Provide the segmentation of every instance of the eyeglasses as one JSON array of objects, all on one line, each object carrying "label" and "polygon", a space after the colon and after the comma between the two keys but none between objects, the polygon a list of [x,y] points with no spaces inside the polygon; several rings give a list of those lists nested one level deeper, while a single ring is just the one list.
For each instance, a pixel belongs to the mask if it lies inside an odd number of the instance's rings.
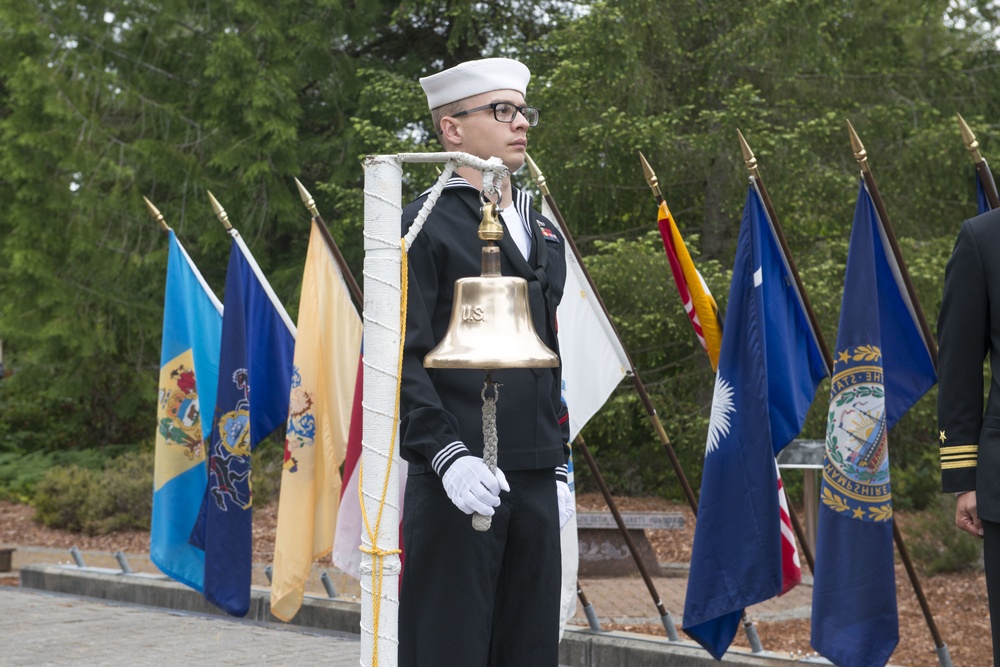
[{"label": "eyeglasses", "polygon": [[540,109],[529,106],[520,106],[507,102],[496,102],[490,104],[465,110],[452,114],[452,117],[457,117],[488,109],[492,109],[495,120],[499,122],[510,123],[514,121],[519,112],[527,121],[529,126],[533,127],[537,125],[540,117]]}]

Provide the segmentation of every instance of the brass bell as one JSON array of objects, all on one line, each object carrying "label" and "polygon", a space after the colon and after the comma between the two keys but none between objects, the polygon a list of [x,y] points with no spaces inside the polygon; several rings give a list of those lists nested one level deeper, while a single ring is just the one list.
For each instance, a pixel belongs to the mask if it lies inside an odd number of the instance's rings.
[{"label": "brass bell", "polygon": [[482,220],[479,229],[479,237],[486,242],[482,250],[481,276],[457,280],[448,330],[440,343],[424,357],[424,366],[430,368],[471,369],[534,368],[559,366],[558,357],[538,336],[530,316],[526,280],[519,277],[505,277],[500,274],[500,249],[493,242],[502,239],[503,231],[495,204],[483,196]]}]

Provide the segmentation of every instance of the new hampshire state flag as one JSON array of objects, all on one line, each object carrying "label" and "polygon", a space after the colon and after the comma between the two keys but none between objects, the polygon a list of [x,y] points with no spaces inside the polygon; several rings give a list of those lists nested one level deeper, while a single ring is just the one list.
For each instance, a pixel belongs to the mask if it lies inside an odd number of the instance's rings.
[{"label": "new hampshire state flag", "polygon": [[226,306],[223,322],[216,407],[208,459],[208,483],[199,518],[191,537],[193,543],[205,549],[204,596],[213,604],[232,615],[244,616],[249,608],[252,560],[251,450],[286,420],[288,412],[295,338],[295,328],[237,231],[231,230],[232,244],[225,289]]},{"label": "new hampshire state flag", "polygon": [[352,415],[361,348],[362,324],[343,278],[314,218],[303,275],[281,482],[271,590],[271,612],[281,620],[290,621],[299,610],[313,560],[330,554],[333,544],[341,488],[340,465],[344,461]]},{"label": "new hampshire state flag", "polygon": [[831,389],[815,561],[811,643],[818,652],[840,667],[883,667],[898,643],[898,620],[893,559],[893,527],[887,434],[896,422],[937,381],[933,363],[883,226],[866,185],[861,181],[848,254]]},{"label": "new hampshire state flag", "polygon": [[170,229],[163,322],[155,447],[154,485],[150,537],[150,557],[154,564],[168,576],[201,592],[203,588],[204,553],[187,542],[195,523],[206,487],[206,444],[210,439],[217,384],[223,308],[176,237]]},{"label": "new hampshire state flag", "polygon": [[826,367],[800,297],[753,182],[746,197],[722,339],[707,441],[698,512],[683,619],[683,630],[719,660],[728,649],[735,635],[745,608],[778,595],[783,589],[781,514],[775,454],[798,435]]}]

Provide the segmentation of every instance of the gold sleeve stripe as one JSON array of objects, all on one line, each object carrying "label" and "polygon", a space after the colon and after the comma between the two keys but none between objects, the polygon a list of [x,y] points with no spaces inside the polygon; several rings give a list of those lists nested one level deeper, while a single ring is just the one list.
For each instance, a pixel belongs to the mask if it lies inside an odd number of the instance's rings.
[{"label": "gold sleeve stripe", "polygon": [[974,460],[968,460],[966,461],[942,462],[941,467],[942,470],[965,468],[973,468],[977,467],[977,462]]},{"label": "gold sleeve stripe", "polygon": [[976,453],[978,450],[978,445],[972,444],[974,445],[967,445],[945,446],[941,447],[940,450],[942,455],[965,453]]}]

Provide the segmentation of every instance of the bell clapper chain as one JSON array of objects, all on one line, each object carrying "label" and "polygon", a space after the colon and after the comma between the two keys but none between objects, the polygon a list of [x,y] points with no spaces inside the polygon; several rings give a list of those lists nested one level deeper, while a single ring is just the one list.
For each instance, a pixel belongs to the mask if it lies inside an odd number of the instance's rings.
[{"label": "bell clapper chain", "polygon": [[[481,394],[483,401],[483,428],[484,442],[483,461],[494,475],[497,469],[498,439],[496,421],[496,402],[499,396],[499,388],[501,384],[494,381],[490,371],[487,371],[485,382]],[[493,517],[474,513],[472,520],[472,525],[475,530],[482,532],[490,529]],[[487,397],[487,391],[492,389],[492,396]]]}]

